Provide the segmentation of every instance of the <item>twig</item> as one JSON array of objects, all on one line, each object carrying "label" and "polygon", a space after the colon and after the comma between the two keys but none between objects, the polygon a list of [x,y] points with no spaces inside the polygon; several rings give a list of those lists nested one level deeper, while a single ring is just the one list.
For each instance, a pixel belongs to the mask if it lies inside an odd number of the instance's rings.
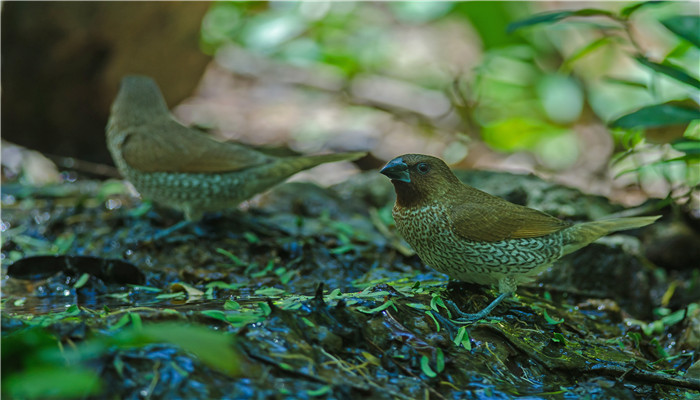
[{"label": "twig", "polygon": [[[682,387],[695,390],[700,390],[700,379],[676,377],[664,373],[653,371],[646,371],[635,368],[630,369],[615,365],[593,365],[581,371],[577,367],[575,371],[582,372],[597,373],[623,380],[628,380],[641,381],[647,383],[652,383],[663,384]],[[564,368],[566,370],[572,370],[573,368]]]}]

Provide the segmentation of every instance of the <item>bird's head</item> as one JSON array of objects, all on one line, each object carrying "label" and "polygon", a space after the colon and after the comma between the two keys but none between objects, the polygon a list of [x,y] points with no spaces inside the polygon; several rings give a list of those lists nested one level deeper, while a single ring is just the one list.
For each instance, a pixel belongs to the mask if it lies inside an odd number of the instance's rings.
[{"label": "bird's head", "polygon": [[127,75],[121,81],[119,91],[112,105],[111,112],[111,116],[127,123],[135,124],[139,124],[151,122],[155,118],[169,115],[169,111],[160,89],[154,80],[148,76],[134,75]]},{"label": "bird's head", "polygon": [[455,187],[459,187],[461,183],[455,175],[443,161],[435,157],[419,154],[406,154],[390,160],[380,172],[391,179],[397,194],[397,204],[407,207],[431,202],[443,198],[448,191]]}]

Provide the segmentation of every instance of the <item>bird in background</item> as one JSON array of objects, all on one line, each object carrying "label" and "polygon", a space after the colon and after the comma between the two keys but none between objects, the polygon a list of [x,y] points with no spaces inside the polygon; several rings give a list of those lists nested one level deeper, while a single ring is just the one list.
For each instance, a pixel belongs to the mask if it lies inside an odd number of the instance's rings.
[{"label": "bird in background", "polygon": [[471,321],[484,318],[504,299],[514,293],[518,284],[533,280],[536,275],[550,267],[556,260],[583,247],[611,232],[637,228],[651,224],[661,216],[620,218],[573,224],[534,209],[514,204],[462,183],[442,160],[431,156],[416,154],[405,154],[390,161],[380,172],[391,179],[397,196],[393,214],[397,230],[427,265],[457,280],[497,287],[500,294],[492,303],[478,313],[468,314],[456,310],[461,316],[460,320]]},{"label": "bird in background", "polygon": [[296,173],[324,163],[358,159],[367,153],[359,152],[306,156],[278,157],[266,154],[243,144],[218,141],[198,130],[184,126],[175,119],[168,109],[159,87],[151,77],[134,75],[124,77],[117,96],[112,105],[106,133],[108,147],[119,171],[143,196],[159,203],[183,211],[187,220],[199,220],[205,211],[219,211],[237,204],[282,182]]}]

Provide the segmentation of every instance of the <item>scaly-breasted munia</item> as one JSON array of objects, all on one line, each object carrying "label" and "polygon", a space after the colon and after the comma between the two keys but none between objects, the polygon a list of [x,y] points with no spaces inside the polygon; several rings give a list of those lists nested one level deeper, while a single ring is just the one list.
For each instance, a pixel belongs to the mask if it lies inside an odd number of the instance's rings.
[{"label": "scaly-breasted munia", "polygon": [[270,188],[298,172],[328,162],[357,159],[366,154],[361,152],[309,156],[277,157],[265,154],[247,146],[232,142],[220,142],[197,130],[183,126],[170,113],[159,88],[153,79],[145,76],[125,76],[122,81],[119,92],[113,104],[106,130],[108,147],[119,170],[143,196],[184,212],[187,219],[196,220],[206,211],[215,211],[234,206],[258,193]]},{"label": "scaly-breasted munia", "polygon": [[427,265],[455,279],[476,284],[497,286],[501,295],[482,311],[475,314],[463,314],[468,321],[483,318],[503,299],[514,292],[518,284],[531,280],[558,259],[587,245],[599,238],[614,231],[637,228],[653,223],[660,216],[622,218],[575,224],[564,221],[540,211],[511,203],[462,183],[441,159],[425,155],[407,154],[390,161],[380,172],[391,179],[397,195],[393,216],[398,231]]}]

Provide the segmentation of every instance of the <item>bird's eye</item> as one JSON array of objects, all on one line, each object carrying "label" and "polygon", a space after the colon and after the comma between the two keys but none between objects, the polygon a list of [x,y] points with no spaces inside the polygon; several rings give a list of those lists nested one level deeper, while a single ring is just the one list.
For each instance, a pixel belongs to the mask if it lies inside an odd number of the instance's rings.
[{"label": "bird's eye", "polygon": [[430,171],[430,166],[426,163],[419,163],[417,166],[418,173],[425,174]]}]

